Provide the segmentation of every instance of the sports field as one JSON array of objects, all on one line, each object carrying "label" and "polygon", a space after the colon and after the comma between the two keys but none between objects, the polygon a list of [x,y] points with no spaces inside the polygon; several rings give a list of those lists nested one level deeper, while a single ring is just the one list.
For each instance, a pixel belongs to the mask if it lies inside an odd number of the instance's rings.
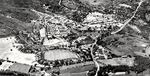
[{"label": "sports field", "polygon": [[44,57],[46,60],[54,61],[55,60],[59,60],[73,58],[78,58],[78,57],[75,53],[71,52],[68,50],[60,50],[56,49],[58,50],[52,50],[45,52]]}]

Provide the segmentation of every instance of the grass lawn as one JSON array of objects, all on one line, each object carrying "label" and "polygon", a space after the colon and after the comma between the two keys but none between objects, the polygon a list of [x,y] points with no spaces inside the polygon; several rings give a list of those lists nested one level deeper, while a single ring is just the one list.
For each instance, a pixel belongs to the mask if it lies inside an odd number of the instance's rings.
[{"label": "grass lawn", "polygon": [[73,58],[78,58],[78,57],[75,53],[71,52],[68,50],[49,50],[51,51],[45,52],[44,57],[46,59],[51,61],[58,60],[66,59]]},{"label": "grass lawn", "polygon": [[0,38],[0,59],[2,59],[7,60],[7,59],[11,61],[15,61],[19,63],[30,64],[30,65],[34,62],[36,58],[35,59],[35,54],[26,54],[19,51],[18,50],[17,48],[13,47],[13,45],[17,45],[15,42],[15,37],[8,37],[4,38]]}]

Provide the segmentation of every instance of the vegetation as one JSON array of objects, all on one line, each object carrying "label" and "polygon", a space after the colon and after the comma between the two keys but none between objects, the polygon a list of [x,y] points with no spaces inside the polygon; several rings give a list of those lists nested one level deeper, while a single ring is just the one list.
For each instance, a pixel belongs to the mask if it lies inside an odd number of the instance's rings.
[{"label": "vegetation", "polygon": [[[29,0],[1,0],[0,7],[0,37],[15,35],[19,42],[23,44],[25,46],[20,48],[21,51],[25,53],[35,53],[44,51],[48,51],[50,48],[46,47],[42,45],[42,41],[45,39],[40,38],[38,30],[43,26],[50,25],[52,24],[51,20],[48,22],[45,21],[51,19],[49,17],[53,17],[53,15],[57,15],[65,17],[65,19],[69,19],[68,22],[64,20],[60,19],[63,22],[53,23],[56,25],[61,25],[64,21],[63,26],[67,27],[71,32],[66,34],[68,35],[66,36],[61,37],[71,43],[72,44],[68,47],[71,48],[76,48],[73,51],[81,56],[81,62],[88,61],[94,61],[97,67],[97,71],[95,71],[93,73],[97,72],[96,73],[96,75],[101,74],[106,74],[105,72],[111,71],[113,72],[118,71],[118,68],[122,70],[122,68],[122,67],[126,67],[123,70],[128,71],[130,67],[124,66],[115,67],[111,66],[107,66],[102,68],[100,68],[100,66],[96,60],[95,56],[95,52],[100,48],[98,47],[103,47],[103,49],[105,49],[109,50],[109,53],[117,57],[122,57],[120,56],[128,55],[135,56],[135,63],[136,63],[132,68],[131,66],[131,70],[137,72],[135,73],[139,73],[149,68],[149,64],[150,64],[149,58],[146,58],[139,56],[136,55],[135,52],[139,52],[145,48],[146,47],[139,46],[139,44],[148,43],[149,45],[150,36],[149,32],[150,18],[150,8],[149,10],[150,5],[150,1],[148,0],[96,0],[98,1],[90,0]],[[104,17],[102,17],[102,24],[105,26],[101,26],[100,30],[96,30],[98,27],[93,28],[88,26],[94,24],[99,23],[97,22],[86,23],[88,24],[83,23],[87,16],[88,15],[94,13],[99,13],[103,14]],[[121,23],[123,25],[121,26],[113,26],[114,22],[109,21],[109,17],[106,17],[112,15],[114,15],[112,19],[117,21]],[[49,63],[43,60],[38,60],[40,61],[38,62],[47,65]],[[76,39],[81,38],[79,37],[86,36],[86,38],[78,41]],[[83,30],[78,29],[84,27],[87,29]],[[35,24],[31,21],[38,21],[34,23],[38,23],[40,24]],[[57,18],[59,22],[59,18],[55,16],[57,22]],[[52,36],[52,38],[57,38],[56,36]],[[103,21],[105,18],[105,16],[107,21]],[[37,27],[33,29],[35,25],[37,25]],[[37,11],[37,12],[33,11],[33,9]],[[83,44],[85,47],[87,48],[83,48]],[[42,19],[39,18],[41,17]],[[85,59],[88,58],[90,59]]]},{"label": "vegetation", "polygon": [[0,71],[0,75],[5,76],[31,76],[29,74],[19,73],[20,72],[8,71]]},{"label": "vegetation", "polygon": [[135,73],[140,73],[150,68],[150,59],[148,58],[143,57],[141,56],[137,56],[135,59],[135,64],[132,68],[131,66],[131,70],[137,72]]}]

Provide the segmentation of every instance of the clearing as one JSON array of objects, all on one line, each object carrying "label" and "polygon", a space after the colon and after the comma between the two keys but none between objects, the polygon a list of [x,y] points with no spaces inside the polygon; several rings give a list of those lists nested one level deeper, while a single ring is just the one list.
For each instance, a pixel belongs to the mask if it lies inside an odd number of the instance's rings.
[{"label": "clearing", "polygon": [[34,61],[35,63],[36,59],[35,54],[27,54],[20,52],[17,48],[13,47],[15,45],[19,45],[14,42],[16,41],[15,37],[7,37],[5,38],[0,38],[0,59],[2,59],[7,60],[7,59],[11,61],[15,61],[19,63],[27,64],[32,65]]},{"label": "clearing", "polygon": [[51,61],[58,60],[67,59],[74,58],[78,58],[78,57],[75,53],[68,51],[70,50],[65,50],[61,49],[63,50],[52,50],[45,52],[44,57],[46,59]]}]

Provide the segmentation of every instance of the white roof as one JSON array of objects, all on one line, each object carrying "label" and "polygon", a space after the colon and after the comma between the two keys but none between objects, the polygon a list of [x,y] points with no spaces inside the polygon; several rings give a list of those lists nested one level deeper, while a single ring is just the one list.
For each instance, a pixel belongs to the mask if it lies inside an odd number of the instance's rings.
[{"label": "white roof", "polygon": [[47,29],[44,28],[40,29],[40,37],[46,37],[46,30]]},{"label": "white roof", "polygon": [[147,47],[146,50],[146,54],[150,55],[150,47]]}]

